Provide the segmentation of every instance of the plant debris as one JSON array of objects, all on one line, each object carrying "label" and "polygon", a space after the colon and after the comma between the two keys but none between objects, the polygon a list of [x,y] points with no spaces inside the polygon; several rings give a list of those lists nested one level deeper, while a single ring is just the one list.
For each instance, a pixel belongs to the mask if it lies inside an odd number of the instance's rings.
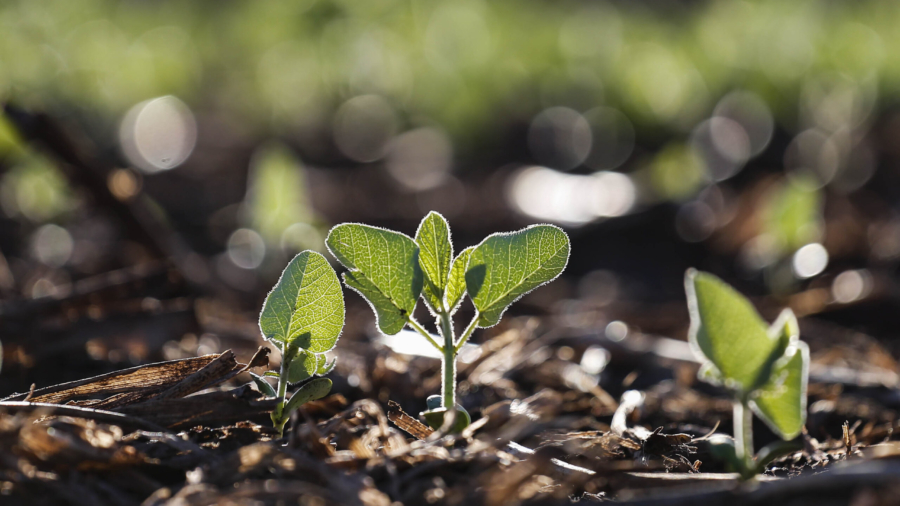
[{"label": "plant debris", "polygon": [[[430,347],[405,347],[406,334],[388,341],[374,328],[370,309],[357,297],[347,300],[346,327],[332,354],[341,357],[328,377],[334,382],[331,396],[305,403],[292,413],[283,437],[271,424],[270,415],[278,401],[258,393],[248,372],[281,363],[280,349],[259,348],[258,311],[266,292],[262,283],[238,290],[213,276],[217,259],[195,251],[141,199],[120,201],[110,191],[105,178],[110,169],[91,147],[76,142],[51,118],[10,108],[9,113],[64,169],[63,174],[92,204],[92,214],[78,222],[100,221],[108,228],[125,225],[119,245],[137,250],[131,267],[108,261],[54,294],[34,298],[9,296],[0,301],[0,332],[4,347],[0,412],[0,502],[4,505],[163,505],[250,504],[365,505],[562,505],[611,501],[650,505],[891,504],[897,499],[900,455],[897,344],[892,337],[897,287],[887,274],[868,300],[850,304],[828,302],[814,283],[788,297],[768,296],[752,300],[766,320],[786,304],[799,316],[800,335],[810,348],[808,416],[795,450],[771,462],[757,479],[745,484],[711,455],[710,437],[730,437],[732,403],[724,389],[697,381],[698,363],[687,342],[688,316],[683,304],[640,291],[655,271],[640,274],[633,296],[599,301],[573,277],[587,274],[574,255],[586,240],[572,235],[573,274],[524,297],[496,327],[477,331],[459,352],[457,397],[470,412],[473,423],[460,432],[427,426],[417,415],[428,408],[423,399],[441,389],[441,368]],[[780,438],[763,424],[753,422],[759,448]],[[511,230],[522,225],[503,213],[493,214],[489,226]],[[460,225],[459,242],[483,235],[485,224]],[[37,278],[47,267],[22,261],[18,271]],[[469,321],[476,309],[464,303],[459,309],[459,321]],[[640,233],[654,232],[655,215],[649,213]],[[879,315],[868,328],[856,324],[871,313]],[[645,253],[623,244],[622,258]]]}]

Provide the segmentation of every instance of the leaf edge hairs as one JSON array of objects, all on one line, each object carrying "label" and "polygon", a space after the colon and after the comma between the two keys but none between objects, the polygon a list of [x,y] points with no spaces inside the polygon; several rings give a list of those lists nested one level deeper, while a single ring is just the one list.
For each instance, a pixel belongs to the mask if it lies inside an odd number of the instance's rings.
[{"label": "leaf edge hairs", "polygon": [[[342,275],[345,284],[364,298],[375,314],[377,327],[386,334],[395,334],[408,326],[421,335],[442,354],[442,393],[428,398],[428,410],[421,414],[435,430],[445,426],[445,414],[451,413],[446,430],[460,432],[470,423],[470,415],[456,401],[456,360],[459,352],[476,328],[486,328],[496,325],[510,306],[526,294],[558,278],[566,268],[571,251],[570,239],[561,228],[547,224],[536,224],[517,231],[491,234],[475,246],[467,248],[454,257],[449,222],[439,213],[431,210],[420,223],[415,238],[387,229],[359,223],[342,223],[332,228],[326,239],[326,246],[333,256],[349,270]],[[526,264],[538,257],[538,265],[517,278],[512,277],[512,267],[490,258],[473,265],[473,259],[481,259],[495,242],[508,241],[507,255],[523,255],[520,259]],[[492,269],[505,269],[515,284],[500,288],[499,294],[483,305],[478,295],[487,288],[489,294],[494,286],[484,283]],[[452,317],[467,294],[476,307],[475,316],[458,338],[454,332]],[[433,336],[412,316],[420,297],[434,318],[440,336]],[[559,246],[548,258],[544,258],[544,232],[549,232]],[[403,255],[388,255],[373,249],[373,239],[378,239],[389,251],[392,247]],[[532,235],[540,231],[537,254],[529,256],[528,247],[534,247]],[[482,311],[491,311],[489,319],[483,316]],[[545,274],[535,279],[535,273]],[[394,284],[400,278],[400,287]]]},{"label": "leaf edge hairs", "polygon": [[[688,336],[691,347],[701,364],[698,376],[701,380],[725,387],[733,397],[734,427],[734,441],[721,437],[711,438],[712,452],[746,480],[765,470],[766,465],[774,459],[798,448],[798,443],[794,439],[802,432],[806,419],[807,394],[809,363],[809,348],[799,337],[799,327],[796,317],[789,308],[782,311],[773,324],[768,327],[749,300],[719,278],[709,273],[688,269],[685,274],[685,287],[691,323]],[[767,446],[754,456],[752,421],[754,412],[783,440]]]},{"label": "leaf edge hairs", "polygon": [[[328,364],[324,354],[334,348],[342,332],[345,320],[345,305],[340,283],[334,270],[322,254],[307,250],[297,254],[286,266],[274,287],[267,295],[260,313],[259,326],[263,338],[279,348],[282,356],[279,372],[269,371],[262,376],[250,373],[261,393],[279,400],[271,415],[274,426],[282,436],[284,427],[292,412],[307,402],[321,398],[330,393],[332,381],[322,377],[333,369],[335,360]],[[288,400],[287,391],[289,386],[300,386]],[[266,377],[278,378],[277,389],[267,382]],[[324,317],[315,311],[327,311]]]}]

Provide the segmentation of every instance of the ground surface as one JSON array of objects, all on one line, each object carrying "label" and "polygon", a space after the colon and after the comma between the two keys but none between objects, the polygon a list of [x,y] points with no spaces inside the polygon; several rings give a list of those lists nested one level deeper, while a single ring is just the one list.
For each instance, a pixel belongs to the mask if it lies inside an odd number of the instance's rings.
[{"label": "ground surface", "polygon": [[[270,429],[267,412],[272,406],[250,386],[247,371],[277,366],[278,354],[256,353],[262,342],[254,319],[272,273],[254,274],[221,267],[212,240],[188,232],[204,229],[213,237],[238,218],[191,214],[219,190],[201,185],[193,199],[167,199],[165,190],[147,188],[168,205],[173,222],[159,221],[141,198],[121,200],[110,194],[102,164],[61,135],[49,118],[27,117],[25,129],[59,164],[83,200],[69,226],[97,245],[93,259],[65,275],[17,253],[29,248],[15,220],[3,220],[10,275],[0,307],[0,335],[4,348],[0,395],[7,396],[0,411],[0,492],[3,504],[408,504],[561,504],[610,500],[649,504],[894,504],[900,480],[898,426],[897,305],[893,263],[852,249],[836,258],[839,265],[869,268],[875,282],[866,295],[848,303],[835,303],[830,285],[839,269],[800,286],[790,295],[753,298],[770,321],[786,305],[801,315],[801,336],[812,348],[807,431],[801,438],[803,449],[774,462],[757,482],[741,484],[706,452],[704,435],[731,432],[731,406],[723,391],[696,381],[697,364],[685,340],[688,316],[679,286],[684,269],[691,265],[718,272],[750,294],[761,293],[757,280],[737,277],[730,269],[732,228],[712,238],[723,247],[678,244],[670,230],[674,209],[661,205],[620,220],[573,232],[573,258],[566,276],[521,301],[498,327],[476,333],[459,366],[460,398],[476,422],[462,436],[434,433],[416,421],[427,396],[439,391],[439,362],[403,346],[419,339],[414,335],[388,341],[374,333],[372,312],[355,294],[347,292],[347,326],[337,346],[333,395],[305,406],[282,439]],[[835,196],[825,213],[832,240],[868,234],[891,220],[875,194],[851,199]],[[460,249],[489,232],[519,228],[523,223],[492,199],[470,199],[471,205],[451,219]],[[412,232],[421,212],[385,187],[385,193],[350,201],[327,217],[332,221],[366,218],[364,210],[390,205],[393,213],[376,214],[370,222]],[[378,177],[350,170],[313,175],[313,187],[356,192]],[[767,179],[749,177],[737,186],[742,196],[752,195]],[[470,195],[503,185],[472,176]],[[775,438],[758,420],[754,427],[758,448]],[[842,206],[873,212],[865,221],[852,212],[832,212]],[[464,325],[472,310],[465,306],[457,316]],[[49,283],[55,289],[42,296],[39,288]]]}]

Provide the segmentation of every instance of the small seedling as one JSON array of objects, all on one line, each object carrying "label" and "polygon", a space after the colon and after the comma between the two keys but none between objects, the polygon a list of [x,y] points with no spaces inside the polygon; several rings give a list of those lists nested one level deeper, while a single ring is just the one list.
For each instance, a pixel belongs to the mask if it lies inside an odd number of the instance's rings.
[{"label": "small seedling", "polygon": [[[465,249],[454,257],[449,225],[439,213],[431,212],[422,221],[414,239],[398,232],[360,224],[347,223],[333,227],[326,240],[327,249],[350,271],[343,273],[344,283],[367,300],[375,313],[378,328],[386,335],[396,335],[407,325],[420,334],[442,354],[442,393],[428,399],[428,410],[422,414],[431,427],[441,428],[445,413],[455,409],[453,431],[461,431],[470,421],[468,413],[456,403],[456,357],[475,329],[497,325],[507,307],[527,293],[559,276],[566,266],[570,249],[569,239],[561,229],[550,225],[535,225],[516,232],[491,234],[476,246]],[[457,339],[452,318],[467,293],[476,308],[474,317]],[[441,337],[435,338],[413,318],[413,313],[420,296],[435,319]]]},{"label": "small seedling", "polygon": [[734,396],[734,440],[710,438],[713,453],[747,480],[762,471],[771,460],[794,449],[795,445],[781,442],[765,447],[755,457],[752,435],[752,413],[756,413],[785,442],[797,438],[805,422],[809,353],[807,345],[799,339],[799,325],[791,309],[785,309],[772,325],[768,326],[746,298],[714,275],[689,269],[684,277],[691,322],[689,337],[692,348],[702,363],[699,375],[704,381],[723,386]]},{"label": "small seedling", "polygon": [[[259,324],[263,337],[278,347],[282,354],[280,372],[270,371],[261,376],[250,373],[261,393],[280,400],[270,417],[281,434],[292,412],[306,402],[324,397],[331,390],[332,382],[326,378],[315,378],[299,387],[288,401],[287,388],[314,377],[325,375],[333,369],[335,362],[327,363],[325,353],[333,349],[344,325],[344,302],[341,286],[333,269],[321,254],[309,250],[300,253],[288,264],[277,283],[265,300],[259,319]],[[278,381],[277,391],[264,377],[275,377]]]}]

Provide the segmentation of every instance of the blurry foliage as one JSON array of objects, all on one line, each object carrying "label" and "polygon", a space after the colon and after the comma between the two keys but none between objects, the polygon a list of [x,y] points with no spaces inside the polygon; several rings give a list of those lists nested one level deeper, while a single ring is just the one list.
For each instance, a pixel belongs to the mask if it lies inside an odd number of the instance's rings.
[{"label": "blurry foliage", "polygon": [[780,121],[793,122],[797,94],[810,75],[839,74],[856,83],[875,80],[883,94],[895,94],[900,87],[900,58],[886,49],[897,45],[900,5],[880,2],[834,3],[819,1],[711,2],[683,9],[676,6],[650,10],[643,4],[584,3],[580,5],[537,2],[404,2],[387,0],[375,2],[321,1],[219,4],[176,2],[123,2],[100,0],[33,2],[7,1],[0,6],[0,95],[28,103],[58,102],[119,116],[131,105],[151,97],[174,93],[193,106],[223,108],[261,126],[272,120],[276,126],[287,127],[319,120],[333,105],[358,94],[375,93],[386,97],[409,117],[427,117],[442,124],[457,141],[479,139],[492,132],[498,107],[517,115],[551,105],[585,106],[605,102],[619,106],[642,127],[689,128],[714,104],[713,100],[738,83],[768,99]]},{"label": "blurry foliage", "polygon": [[6,172],[0,180],[0,200],[6,213],[11,216],[21,214],[32,221],[40,223],[53,218],[73,207],[74,201],[66,179],[45,157],[30,153],[16,158],[11,169]]},{"label": "blurry foliage", "polygon": [[282,245],[285,250],[295,249],[299,251],[305,249],[324,250],[324,235],[317,226],[315,212],[310,205],[304,170],[301,163],[286,146],[272,143],[259,148],[252,159],[248,192],[246,200],[251,224],[270,245]]},{"label": "blurry foliage", "polygon": [[0,158],[6,157],[12,155],[21,154],[23,148],[18,133],[5,116],[0,115]]},{"label": "blurry foliage", "polygon": [[[621,215],[667,200],[698,212],[681,214],[699,241],[723,225],[718,207],[692,201],[704,187],[729,179],[768,147],[776,126],[793,139],[782,158],[789,172],[812,174],[831,190],[849,194],[864,185],[879,165],[866,137],[877,104],[893,102],[900,93],[900,58],[888,49],[900,42],[900,6],[871,0],[849,4],[812,0],[788,3],[771,0],[663,4],[601,1],[565,3],[464,0],[427,2],[322,0],[266,3],[84,0],[79,2],[14,0],[0,4],[0,98],[62,116],[71,115],[109,135],[126,112],[155,97],[175,96],[189,107],[180,127],[192,133],[183,154],[193,149],[195,121],[240,125],[243,139],[288,138],[309,161],[339,150],[341,163],[384,162],[388,173],[408,191],[428,191],[447,181],[456,156],[509,149],[517,127],[530,124],[527,144],[535,161],[549,167],[546,171],[520,171],[512,206],[530,218],[576,226]],[[271,252],[323,251],[326,225],[311,207],[304,165],[287,146],[263,143],[254,156],[237,226],[251,228],[229,238],[228,258],[242,270],[256,269]],[[761,203],[761,234],[745,249],[755,270],[822,238],[823,189],[811,190],[800,179],[781,184]],[[0,119],[0,157],[12,167],[0,181],[0,201],[6,214],[43,222],[71,208],[73,201],[62,178],[41,159],[25,154],[8,125]],[[130,139],[163,170],[178,164],[156,148],[172,146],[172,117],[141,114],[145,124],[119,130],[121,144]],[[626,171],[589,177],[584,171]],[[148,199],[148,206],[164,215],[163,208]],[[553,198],[535,198],[534,189]]]},{"label": "blurry foliage", "polygon": [[814,242],[820,241],[823,229],[822,216],[823,197],[820,190],[808,179],[798,178],[787,178],[771,190],[762,208],[764,233],[768,234],[775,239],[775,247],[782,255],[792,253],[804,245]]},{"label": "blurry foliage", "polygon": [[706,181],[706,168],[702,160],[694,150],[687,146],[673,143],[668,145],[657,154],[650,167],[651,184],[657,195],[667,200],[681,201],[691,197]]}]

